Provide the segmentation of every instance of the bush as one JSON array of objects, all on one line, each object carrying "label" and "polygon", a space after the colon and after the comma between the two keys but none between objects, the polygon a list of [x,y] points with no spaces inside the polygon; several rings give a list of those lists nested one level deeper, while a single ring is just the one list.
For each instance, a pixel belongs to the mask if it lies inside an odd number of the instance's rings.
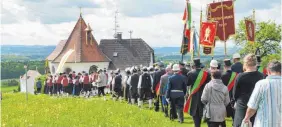
[{"label": "bush", "polygon": [[2,86],[19,86],[19,84],[20,84],[18,80],[14,79],[10,79],[12,80],[2,80],[1,82]]}]

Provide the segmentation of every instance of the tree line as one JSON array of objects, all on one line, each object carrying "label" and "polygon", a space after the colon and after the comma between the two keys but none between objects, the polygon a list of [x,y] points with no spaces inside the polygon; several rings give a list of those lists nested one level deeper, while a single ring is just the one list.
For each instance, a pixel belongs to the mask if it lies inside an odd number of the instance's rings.
[{"label": "tree line", "polygon": [[8,61],[4,62],[1,62],[1,79],[7,79],[18,78],[25,73],[24,65],[26,65],[28,66],[28,70],[36,70],[37,67],[37,69],[40,74],[44,74],[45,66],[45,61],[13,61]]}]

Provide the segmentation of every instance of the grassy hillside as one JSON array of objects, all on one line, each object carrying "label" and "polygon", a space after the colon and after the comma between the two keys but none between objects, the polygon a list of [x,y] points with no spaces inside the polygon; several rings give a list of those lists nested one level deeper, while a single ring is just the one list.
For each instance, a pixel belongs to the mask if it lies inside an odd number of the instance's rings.
[{"label": "grassy hillside", "polygon": [[[2,103],[2,113],[1,126],[8,126],[6,127],[15,126],[58,126],[62,127],[79,126],[83,127],[86,126],[97,126],[106,127],[111,126],[118,127],[116,126],[128,127],[132,126],[136,127],[140,126],[145,127],[149,126],[152,127],[171,127],[175,126],[186,127],[193,127],[193,122],[191,118],[186,115],[185,117],[184,124],[180,124],[176,121],[171,121],[167,118],[165,118],[163,114],[159,112],[157,113],[152,110],[150,110],[145,107],[145,109],[140,109],[136,106],[129,105],[124,102],[115,102],[111,100],[105,101],[100,98],[95,97],[90,99],[78,98],[64,98],[50,97],[46,95],[29,95],[29,100],[27,103],[25,99],[25,94],[19,93],[4,93]],[[227,126],[231,126],[230,121],[229,121]],[[204,127],[206,126],[206,123],[203,123]]]}]

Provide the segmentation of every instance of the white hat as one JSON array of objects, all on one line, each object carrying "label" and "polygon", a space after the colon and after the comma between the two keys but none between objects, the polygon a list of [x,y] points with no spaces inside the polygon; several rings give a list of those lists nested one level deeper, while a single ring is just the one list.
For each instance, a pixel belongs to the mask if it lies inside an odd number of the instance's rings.
[{"label": "white hat", "polygon": [[174,64],[172,70],[175,71],[179,71],[180,69],[179,64]]},{"label": "white hat", "polygon": [[239,53],[235,53],[234,55],[233,53],[233,59],[237,58],[241,58],[241,57]]},{"label": "white hat", "polygon": [[210,65],[210,67],[218,67],[218,63],[217,60],[211,60]]}]

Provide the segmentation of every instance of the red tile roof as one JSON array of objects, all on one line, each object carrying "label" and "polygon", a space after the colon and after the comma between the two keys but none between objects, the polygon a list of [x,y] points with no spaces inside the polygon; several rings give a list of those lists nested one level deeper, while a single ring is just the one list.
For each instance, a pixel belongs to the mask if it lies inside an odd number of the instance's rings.
[{"label": "red tile roof", "polygon": [[[69,57],[66,62],[72,63],[73,62],[109,62],[110,60],[99,48],[97,42],[91,32],[91,35],[92,39],[86,42],[86,33],[85,28],[86,30],[87,26],[85,22],[81,16],[80,16],[71,34],[64,44],[60,42],[57,46],[55,50],[47,57],[48,60],[52,60],[54,62],[60,62],[61,59],[65,53],[71,49],[75,50]],[[61,50],[61,51],[58,50],[62,49]]]}]

